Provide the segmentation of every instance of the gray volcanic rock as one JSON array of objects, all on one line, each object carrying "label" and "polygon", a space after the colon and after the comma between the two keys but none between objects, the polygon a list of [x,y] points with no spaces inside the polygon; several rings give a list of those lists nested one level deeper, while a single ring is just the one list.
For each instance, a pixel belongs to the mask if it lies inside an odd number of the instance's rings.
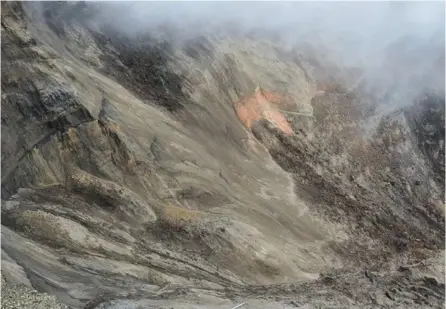
[{"label": "gray volcanic rock", "polygon": [[7,308],[40,309],[66,309],[69,308],[65,305],[58,303],[54,296],[50,296],[22,286],[17,286],[15,287],[10,287],[2,290],[2,308]]},{"label": "gray volcanic rock", "polygon": [[[180,42],[173,38],[162,41],[149,33],[131,36],[92,17],[102,13],[100,4],[4,2],[2,6],[2,273],[7,283],[1,301],[15,302],[32,288],[55,296],[60,302],[72,308],[229,308],[245,302],[244,308],[298,308],[345,307],[440,308],[444,300],[444,96],[428,96],[376,120],[376,98],[360,87],[352,87],[339,71],[333,77],[308,56],[283,52],[270,40],[222,35],[208,35]],[[293,100],[294,111],[282,111],[294,132],[288,136],[265,118],[248,128],[244,127],[234,103],[253,94],[257,87]]]}]

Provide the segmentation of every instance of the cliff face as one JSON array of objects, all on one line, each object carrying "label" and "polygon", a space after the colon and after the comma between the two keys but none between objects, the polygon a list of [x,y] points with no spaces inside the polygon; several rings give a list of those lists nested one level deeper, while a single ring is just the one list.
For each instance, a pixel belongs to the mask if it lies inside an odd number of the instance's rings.
[{"label": "cliff face", "polygon": [[[71,307],[80,307],[103,291],[111,298],[128,298],[132,305],[155,306],[167,297],[172,306],[184,306],[178,299],[218,307],[227,299],[248,298],[258,307],[286,307],[290,300],[289,291],[299,291],[298,304],[314,306],[318,303],[359,306],[382,302],[381,295],[404,276],[403,290],[414,296],[409,284],[429,291],[412,299],[399,290],[385,299],[384,304],[438,306],[444,300],[443,277],[424,279],[426,273],[444,271],[439,256],[444,248],[444,97],[430,96],[376,120],[374,98],[360,90],[341,83],[334,86],[319,78],[324,72],[311,57],[281,52],[271,41],[211,35],[184,42],[156,39],[149,34],[129,36],[108,25],[94,23],[100,4],[60,3],[31,4],[14,2],[2,3],[2,237],[2,276],[11,284],[24,284],[52,294]],[[376,286],[357,290],[358,297],[349,296],[344,280],[374,282],[357,274],[367,268],[382,274],[401,265],[425,261],[421,270],[381,276]],[[256,299],[267,294],[260,285],[280,284],[270,290],[277,303]],[[308,298],[313,288],[326,291],[313,300]],[[197,295],[217,296],[221,302],[210,300]],[[367,131],[367,124],[375,120],[373,131]]]}]

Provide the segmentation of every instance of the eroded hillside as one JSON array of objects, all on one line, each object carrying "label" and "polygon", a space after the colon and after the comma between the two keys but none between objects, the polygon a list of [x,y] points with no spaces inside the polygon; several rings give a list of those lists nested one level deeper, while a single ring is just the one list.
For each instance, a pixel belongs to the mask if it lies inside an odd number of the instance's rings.
[{"label": "eroded hillside", "polygon": [[444,300],[444,94],[429,94],[404,107],[377,118],[377,98],[360,87],[349,85],[350,72],[332,73],[314,58],[293,51],[284,53],[271,41],[212,34],[187,41],[161,40],[148,33],[130,36],[107,24],[94,22],[101,4],[69,3],[48,3],[37,5],[16,2],[2,3],[2,274],[8,287],[18,283],[56,296],[60,302],[75,308],[102,304],[100,308],[157,308],[162,304],[175,308],[229,308],[231,302],[246,301],[246,308],[342,306],[441,307]]}]

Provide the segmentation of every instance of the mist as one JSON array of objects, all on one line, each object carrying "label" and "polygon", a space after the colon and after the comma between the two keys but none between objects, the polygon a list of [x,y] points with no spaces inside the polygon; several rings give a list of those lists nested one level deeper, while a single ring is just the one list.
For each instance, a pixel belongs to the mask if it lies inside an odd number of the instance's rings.
[{"label": "mist", "polygon": [[398,107],[410,103],[426,91],[444,93],[445,6],[442,2],[279,2],[168,2],[98,2],[93,4],[98,8],[96,21],[113,27],[129,35],[147,33],[154,37],[179,43],[204,35],[212,35],[245,37],[255,35],[256,39],[272,40],[282,50],[310,54],[324,65],[333,66],[341,70],[353,68],[362,73],[349,83],[351,88],[359,87],[381,98],[384,104]]}]

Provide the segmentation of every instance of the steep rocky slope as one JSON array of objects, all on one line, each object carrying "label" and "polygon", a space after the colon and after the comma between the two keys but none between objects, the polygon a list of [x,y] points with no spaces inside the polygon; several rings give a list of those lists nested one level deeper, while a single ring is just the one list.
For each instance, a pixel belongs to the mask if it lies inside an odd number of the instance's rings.
[{"label": "steep rocky slope", "polygon": [[341,306],[441,307],[444,300],[444,93],[426,95],[410,105],[377,118],[377,98],[359,86],[351,88],[351,72],[334,72],[324,63],[296,51],[281,51],[271,40],[212,34],[189,40],[159,39],[148,33],[130,35],[93,17],[101,13],[100,4],[70,3],[2,3],[2,274],[8,286],[26,285],[55,296],[70,307],[133,308],[157,308],[162,305],[178,308],[227,308],[236,300],[254,308]]}]

